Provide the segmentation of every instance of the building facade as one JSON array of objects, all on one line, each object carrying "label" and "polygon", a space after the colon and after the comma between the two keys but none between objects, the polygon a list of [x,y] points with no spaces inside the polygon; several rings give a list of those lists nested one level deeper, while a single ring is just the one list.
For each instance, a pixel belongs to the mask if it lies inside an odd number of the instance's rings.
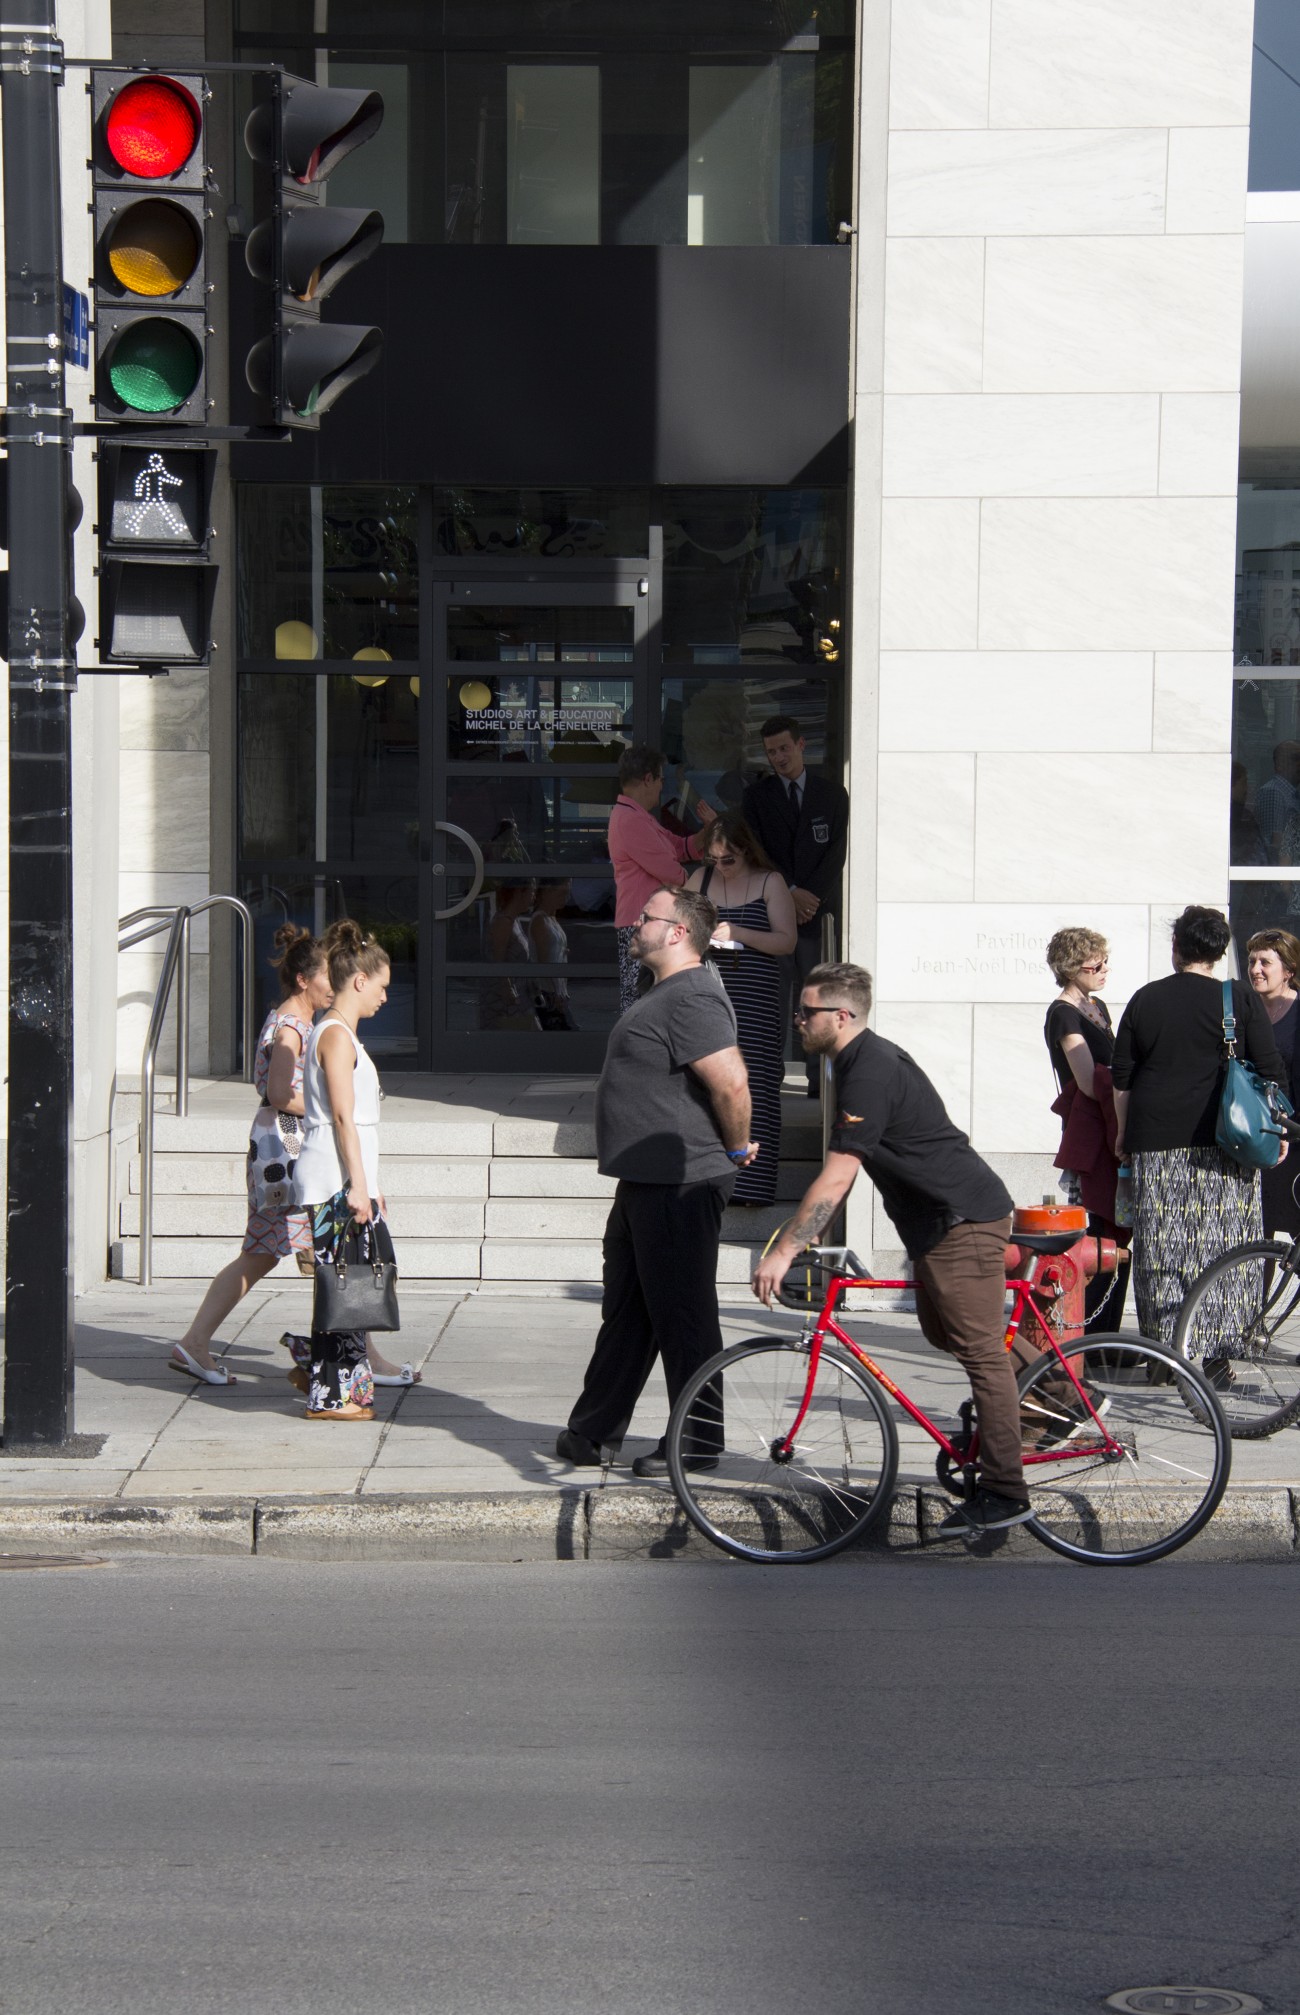
[{"label": "building facade", "polygon": [[[218,648],[211,671],[87,683],[79,701],[79,973],[105,970],[115,913],[232,890],[254,908],[259,971],[278,922],[358,914],[389,946],[395,982],[373,1044],[390,1072],[594,1071],[617,1005],[606,825],[618,752],[631,738],[664,748],[672,813],[689,827],[696,798],[732,803],[762,766],[761,720],[788,711],[805,723],[810,761],[847,782],[853,814],[839,948],[876,972],[880,1032],[905,1042],[1022,1200],[1055,1187],[1043,946],[1068,921],[1104,929],[1114,949],[1112,1006],[1167,965],[1169,920],[1187,900],[1231,904],[1241,930],[1290,915],[1300,838],[1250,836],[1276,747],[1299,740],[1300,377],[1290,360],[1286,268],[1300,220],[1289,136],[1300,57],[1286,9],[1269,1],[1084,0],[1064,13],[1029,0],[663,0],[631,8],[610,0],[388,0],[341,23],[324,0],[119,0],[63,28],[94,53],[167,65],[278,60],[300,75],[384,92],[382,135],[336,171],[329,197],[384,212],[385,246],[331,301],[331,313],[384,327],[384,360],[309,436],[225,454],[218,489]],[[87,992],[81,1277],[103,1271],[114,1112],[126,1120],[157,960],[144,948],[119,959],[116,1023]],[[214,255],[241,267],[251,203],[238,139],[246,96],[213,71]],[[236,1045],[233,956],[218,925],[195,961],[196,1064],[230,1069]],[[568,947],[568,1013],[538,1012],[547,977],[520,934],[545,893]],[[861,1197],[852,1236],[884,1253],[894,1240]],[[242,286],[217,340],[239,371]],[[88,247],[70,170],[69,259]]]}]

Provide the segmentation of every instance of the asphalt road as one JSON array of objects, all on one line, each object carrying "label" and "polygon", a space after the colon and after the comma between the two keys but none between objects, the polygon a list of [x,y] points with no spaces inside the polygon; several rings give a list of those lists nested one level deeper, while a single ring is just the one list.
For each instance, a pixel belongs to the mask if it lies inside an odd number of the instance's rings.
[{"label": "asphalt road", "polygon": [[1300,1937],[1295,1868],[1300,1583],[1295,1569],[1207,1565],[1105,1573],[1059,1564],[878,1563],[767,1571],[728,1565],[352,1566],[250,1561],[121,1562],[95,1569],[0,1573],[0,2011],[20,2015],[705,2015],[1075,2015],[1117,1988],[1177,1981],[1239,1988],[1282,2010],[1300,2009]]}]

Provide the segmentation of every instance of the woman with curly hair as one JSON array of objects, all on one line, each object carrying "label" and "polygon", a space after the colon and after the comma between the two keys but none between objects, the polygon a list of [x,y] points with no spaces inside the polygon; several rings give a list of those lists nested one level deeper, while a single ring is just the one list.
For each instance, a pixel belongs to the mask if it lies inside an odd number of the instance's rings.
[{"label": "woman with curly hair", "polygon": [[[1249,981],[1270,1019],[1274,1041],[1288,1074],[1280,1083],[1295,1105],[1300,1088],[1300,1000],[1295,981],[1300,968],[1300,940],[1284,929],[1263,929],[1250,936],[1247,947],[1247,968]],[[1293,1192],[1295,1164],[1291,1161],[1262,1172],[1261,1192],[1264,1234],[1300,1237],[1300,1209]]]},{"label": "woman with curly hair", "polygon": [[[1088,1232],[1127,1245],[1130,1233],[1115,1224],[1115,1193],[1119,1162],[1114,1151],[1116,1121],[1110,1074],[1115,1045],[1111,1017],[1101,994],[1110,969],[1107,939],[1091,929],[1076,926],[1059,929],[1049,942],[1045,958],[1061,990],[1047,1011],[1044,1033],[1057,1082],[1058,1096],[1052,1108],[1062,1119],[1062,1141],[1055,1165],[1064,1171],[1062,1184],[1067,1200],[1088,1210]],[[1127,1268],[1121,1265],[1115,1278],[1098,1274],[1088,1284],[1085,1301],[1087,1326],[1116,1329],[1122,1317],[1127,1291]]]},{"label": "woman with curly hair", "polygon": [[[1116,1037],[1113,1072],[1119,1128],[1117,1148],[1132,1166],[1134,1221],[1134,1288],[1140,1329],[1147,1337],[1170,1346],[1182,1300],[1195,1277],[1227,1247],[1262,1237],[1259,1172],[1239,1165],[1216,1144],[1216,1125],[1226,1066],[1223,983],[1213,975],[1231,940],[1227,919],[1217,909],[1192,905],[1172,925],[1173,974],[1138,989],[1125,1008]],[[1266,1010],[1249,984],[1230,982],[1238,1050],[1267,1079],[1285,1086],[1287,1078]],[[1215,1383],[1231,1383],[1231,1366],[1225,1357],[1208,1358],[1203,1368]],[[1222,1311],[1224,1334],[1251,1315],[1247,1308]]]}]

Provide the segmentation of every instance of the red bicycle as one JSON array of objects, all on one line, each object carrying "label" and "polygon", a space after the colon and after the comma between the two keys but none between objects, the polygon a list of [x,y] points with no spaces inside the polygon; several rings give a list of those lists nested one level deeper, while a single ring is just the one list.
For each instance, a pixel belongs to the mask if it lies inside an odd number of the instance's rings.
[{"label": "red bicycle", "polygon": [[[760,1335],[717,1354],[694,1373],[677,1400],[666,1435],[673,1490],[694,1526],[717,1546],[740,1559],[766,1563],[809,1562],[828,1557],[861,1539],[888,1514],[899,1465],[898,1435],[886,1394],[937,1444],[937,1479],[956,1498],[973,1494],[979,1478],[979,1436],[969,1401],[954,1432],[939,1427],[835,1320],[848,1289],[909,1290],[912,1282],[874,1278],[848,1248],[810,1247],[787,1276],[780,1299],[806,1317],[798,1335]],[[1216,1394],[1196,1365],[1141,1337],[1101,1333],[1061,1346],[1034,1298],[1034,1279],[1013,1277],[1005,1343],[1010,1349],[1028,1313],[1041,1357],[1020,1376],[1026,1484],[1034,1511],[1025,1528],[1052,1551],[1089,1563],[1134,1564],[1159,1559],[1185,1544],[1206,1525],[1222,1499],[1230,1470],[1231,1440]],[[1064,1251],[1079,1235],[1016,1232],[1015,1242],[1043,1258]],[[698,1450],[721,1441],[720,1453],[701,1462]]]}]

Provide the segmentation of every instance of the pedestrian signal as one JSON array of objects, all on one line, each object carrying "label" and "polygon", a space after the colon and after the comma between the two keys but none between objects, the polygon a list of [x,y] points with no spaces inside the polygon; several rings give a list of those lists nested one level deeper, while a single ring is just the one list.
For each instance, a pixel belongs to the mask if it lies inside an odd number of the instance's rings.
[{"label": "pedestrian signal", "polygon": [[218,568],[211,558],[211,502],[216,461],[215,450],[165,442],[154,444],[108,439],[100,451],[100,650],[105,664],[163,665],[207,663],[211,650],[211,622]]},{"label": "pedestrian signal", "polygon": [[208,287],[206,248],[208,205],[204,80],[200,75],[95,70],[91,75],[95,236],[96,414],[99,419],[197,424],[207,418]]},{"label": "pedestrian signal", "polygon": [[245,147],[259,170],[259,220],[245,247],[249,272],[271,289],[270,326],[248,353],[245,369],[250,389],[268,404],[276,424],[312,428],[348,386],[374,367],[383,345],[378,328],[321,320],[320,305],[344,277],[379,247],[384,223],[378,210],[326,206],[325,181],[338,162],[372,137],[383,119],[383,100],[376,91],[325,88],[278,71],[269,76],[245,128]]}]

